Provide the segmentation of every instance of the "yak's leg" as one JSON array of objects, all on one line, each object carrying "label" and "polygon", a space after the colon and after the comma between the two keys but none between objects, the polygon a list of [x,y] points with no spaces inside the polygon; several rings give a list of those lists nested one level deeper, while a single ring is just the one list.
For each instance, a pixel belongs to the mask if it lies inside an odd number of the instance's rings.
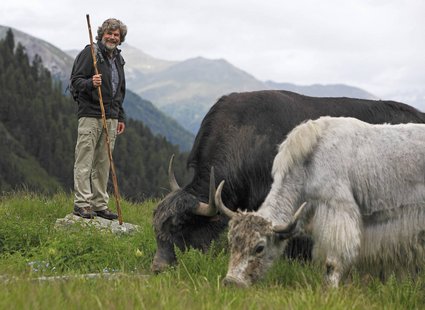
[{"label": "yak's leg", "polygon": [[358,257],[361,243],[361,230],[358,210],[357,205],[345,202],[332,201],[325,204],[319,204],[313,222],[313,232],[314,244],[313,256],[315,260],[319,260],[325,264],[325,269],[324,279],[326,284],[331,287],[338,287],[340,281],[345,273],[352,265]]}]

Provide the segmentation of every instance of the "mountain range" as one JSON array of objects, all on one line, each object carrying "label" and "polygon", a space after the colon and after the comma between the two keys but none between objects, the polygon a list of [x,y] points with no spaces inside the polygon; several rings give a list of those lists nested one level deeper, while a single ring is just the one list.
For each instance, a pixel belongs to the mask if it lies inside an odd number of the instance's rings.
[{"label": "mountain range", "polygon": [[374,95],[362,89],[342,84],[332,85],[318,85],[300,86],[289,83],[278,83],[271,81],[260,81],[250,74],[234,66],[224,59],[208,59],[201,57],[192,58],[179,62],[161,63],[161,68],[151,69],[158,60],[150,56],[151,65],[149,71],[141,69],[132,69],[131,77],[128,81],[128,87],[142,97],[150,101],[162,111],[176,119],[182,126],[192,133],[196,133],[204,116],[212,105],[216,102],[218,98],[229,93],[270,89],[290,90],[307,95],[324,97],[329,96],[337,97],[342,96],[369,99],[377,99]]},{"label": "mountain range", "polygon": [[[189,150],[203,117],[220,96],[234,92],[251,91],[263,89],[280,89],[293,91],[307,95],[316,96],[340,96],[373,99],[377,99],[374,95],[362,89],[343,84],[327,85],[311,85],[301,86],[290,83],[279,83],[271,81],[260,81],[250,74],[234,66],[224,59],[207,59],[200,56],[182,61],[172,61],[162,60],[149,55],[125,42],[121,47],[126,63],[126,76],[129,93],[124,104],[129,116],[145,123],[154,133],[163,135],[167,140],[178,145],[184,150]],[[64,85],[68,82],[69,75],[73,60],[79,50],[63,51],[44,41],[17,30],[13,29],[17,41],[24,45],[29,56],[40,55],[45,66],[51,70],[53,76],[63,81]],[[0,26],[0,39],[6,31],[7,27]]]}]

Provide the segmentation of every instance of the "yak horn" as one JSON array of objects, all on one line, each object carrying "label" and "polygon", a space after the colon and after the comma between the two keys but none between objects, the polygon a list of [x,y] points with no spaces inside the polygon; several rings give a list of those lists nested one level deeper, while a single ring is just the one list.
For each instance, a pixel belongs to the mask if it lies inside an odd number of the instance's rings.
[{"label": "yak horn", "polygon": [[277,225],[273,227],[273,231],[277,233],[281,234],[288,238],[293,235],[296,227],[296,225],[303,210],[307,202],[304,202],[298,209],[294,215],[292,220],[290,223],[282,225]]},{"label": "yak horn", "polygon": [[212,165],[210,175],[209,197],[209,202],[208,204],[201,202],[199,204],[195,210],[193,212],[194,214],[209,217],[215,216],[218,212],[217,205],[216,207],[215,200],[215,179],[214,168]]},{"label": "yak horn", "polygon": [[180,189],[180,187],[177,182],[174,174],[173,167],[174,154],[172,154],[169,164],[168,171],[169,180],[170,188],[172,191],[176,191]]},{"label": "yak horn", "polygon": [[224,185],[224,179],[219,185],[219,186],[215,195],[215,203],[223,214],[224,214],[229,218],[233,218],[235,215],[236,217],[236,212],[234,212],[227,208],[222,201],[221,195],[222,189]]}]

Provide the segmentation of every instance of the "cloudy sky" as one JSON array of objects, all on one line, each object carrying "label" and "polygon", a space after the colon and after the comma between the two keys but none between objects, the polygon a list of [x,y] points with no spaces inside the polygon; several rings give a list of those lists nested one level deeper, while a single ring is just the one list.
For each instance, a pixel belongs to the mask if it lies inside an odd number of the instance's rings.
[{"label": "cloudy sky", "polygon": [[383,99],[404,100],[410,96],[418,96],[425,101],[425,0],[265,0],[127,0],[123,1],[41,0],[5,0],[0,2],[0,25],[13,27],[47,41],[62,49],[81,49],[89,42],[85,15],[90,14],[93,32],[106,18],[115,17],[126,23],[129,29],[127,43],[157,58],[169,60],[181,60],[201,56],[212,59],[222,58],[259,79],[295,83],[300,85],[342,83],[360,87]]}]

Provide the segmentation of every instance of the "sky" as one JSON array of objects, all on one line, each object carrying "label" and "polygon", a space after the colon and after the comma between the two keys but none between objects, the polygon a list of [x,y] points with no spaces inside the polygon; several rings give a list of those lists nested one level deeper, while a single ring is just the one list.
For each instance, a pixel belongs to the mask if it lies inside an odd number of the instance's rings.
[{"label": "sky", "polygon": [[179,61],[200,56],[211,59],[224,59],[260,80],[269,80],[292,83],[300,85],[341,83],[363,88],[380,98],[407,101],[416,95],[425,103],[425,0],[215,0],[127,0],[123,1],[41,0],[5,0],[0,2],[0,25],[12,27],[44,40],[62,49],[82,49],[89,41],[86,19],[86,14],[90,15],[91,25],[94,35],[98,26],[107,18],[114,17],[123,21],[128,27],[127,43],[156,58]]}]

